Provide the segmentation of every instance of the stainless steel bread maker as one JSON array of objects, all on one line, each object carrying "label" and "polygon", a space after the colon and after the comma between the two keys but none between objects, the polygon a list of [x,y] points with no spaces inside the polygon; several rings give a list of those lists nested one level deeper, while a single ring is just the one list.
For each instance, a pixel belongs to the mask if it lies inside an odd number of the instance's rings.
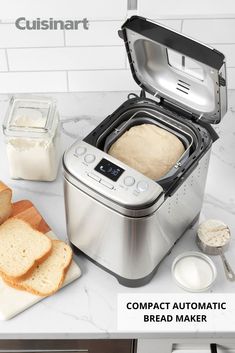
[{"label": "stainless steel bread maker", "polygon": [[[201,210],[210,155],[212,144],[218,137],[211,125],[219,123],[227,110],[227,98],[225,58],[223,54],[210,47],[152,21],[135,15],[127,20],[118,34],[124,41],[133,77],[142,90],[140,96],[130,94],[127,100],[113,113],[104,120],[82,141],[75,142],[65,153],[63,159],[65,204],[68,236],[71,243],[92,261],[116,277],[121,284],[132,287],[144,285],[150,281],[161,262],[171,250],[175,243],[198,218]],[[155,124],[177,135],[185,146],[185,152],[172,169],[161,180],[152,180],[109,155],[107,152],[112,143],[131,127],[143,123]],[[154,97],[146,99],[146,92]]]}]

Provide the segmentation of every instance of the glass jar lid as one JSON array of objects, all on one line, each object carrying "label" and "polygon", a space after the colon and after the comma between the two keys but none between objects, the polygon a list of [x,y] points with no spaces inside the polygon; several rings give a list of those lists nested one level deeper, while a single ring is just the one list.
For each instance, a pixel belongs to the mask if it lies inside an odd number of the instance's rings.
[{"label": "glass jar lid", "polygon": [[6,136],[19,137],[44,137],[51,134],[54,124],[54,118],[56,110],[55,100],[47,97],[36,96],[30,95],[20,95],[18,96],[13,96],[10,101],[10,102],[3,125],[3,131]]}]

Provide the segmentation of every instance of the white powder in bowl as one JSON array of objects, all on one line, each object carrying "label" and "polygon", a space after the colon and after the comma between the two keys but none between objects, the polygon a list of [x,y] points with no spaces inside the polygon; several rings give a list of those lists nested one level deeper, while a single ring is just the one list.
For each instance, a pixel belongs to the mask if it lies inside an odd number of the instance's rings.
[{"label": "white powder in bowl", "polygon": [[198,236],[202,242],[206,244],[207,245],[214,247],[221,247],[225,245],[230,239],[230,233],[229,229],[226,224],[219,220],[211,219],[207,220],[200,225],[198,229]]},{"label": "white powder in bowl", "polygon": [[42,113],[40,110],[38,110],[31,108],[18,108],[16,112],[15,113],[16,117],[15,117],[13,125],[19,127],[37,127],[41,128],[45,127],[46,122],[46,118]]},{"label": "white powder in bowl", "polygon": [[206,257],[198,256],[191,254],[186,256],[183,256],[177,260],[177,258],[173,264],[173,274],[177,282],[180,286],[186,290],[194,292],[200,291],[207,290],[213,282],[215,278],[215,271],[209,262]]}]

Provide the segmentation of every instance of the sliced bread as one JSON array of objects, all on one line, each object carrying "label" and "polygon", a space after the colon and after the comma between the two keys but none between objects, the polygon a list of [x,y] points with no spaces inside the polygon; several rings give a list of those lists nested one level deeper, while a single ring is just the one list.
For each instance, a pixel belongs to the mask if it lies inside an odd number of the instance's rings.
[{"label": "sliced bread", "polygon": [[52,241],[44,234],[34,229],[25,221],[13,217],[4,222],[0,227],[0,273],[12,279],[20,279],[26,277],[38,263],[45,260],[50,254],[52,247]]},{"label": "sliced bread", "polygon": [[72,260],[72,251],[70,247],[62,241],[56,240],[52,240],[52,251],[49,257],[42,263],[36,266],[33,272],[31,272],[30,276],[23,280],[19,281],[15,281],[3,276],[4,281],[9,285],[15,288],[28,291],[29,292],[41,296],[48,296],[56,292],[60,288],[63,283],[66,273]]},{"label": "sliced bread", "polygon": [[12,206],[11,202],[12,196],[12,190],[8,187],[2,182],[0,180],[0,224],[1,224],[8,218],[9,218],[12,212]]}]

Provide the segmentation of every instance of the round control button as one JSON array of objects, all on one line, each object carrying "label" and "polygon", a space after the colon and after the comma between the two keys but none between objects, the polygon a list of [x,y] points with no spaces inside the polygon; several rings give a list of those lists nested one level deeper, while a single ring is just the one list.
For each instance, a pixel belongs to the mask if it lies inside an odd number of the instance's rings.
[{"label": "round control button", "polygon": [[76,148],[75,153],[75,154],[80,156],[84,154],[85,154],[86,150],[86,148],[81,146],[80,146]]},{"label": "round control button", "polygon": [[95,158],[95,155],[91,154],[86,154],[88,155],[85,155],[84,159],[86,163],[90,163],[94,162]]},{"label": "round control button", "polygon": [[134,177],[130,176],[127,176],[126,178],[125,176],[124,183],[126,186],[130,186],[134,185],[135,181]]},{"label": "round control button", "polygon": [[148,182],[144,181],[140,181],[139,183],[138,181],[137,187],[138,191],[142,192],[147,190],[149,186]]}]

